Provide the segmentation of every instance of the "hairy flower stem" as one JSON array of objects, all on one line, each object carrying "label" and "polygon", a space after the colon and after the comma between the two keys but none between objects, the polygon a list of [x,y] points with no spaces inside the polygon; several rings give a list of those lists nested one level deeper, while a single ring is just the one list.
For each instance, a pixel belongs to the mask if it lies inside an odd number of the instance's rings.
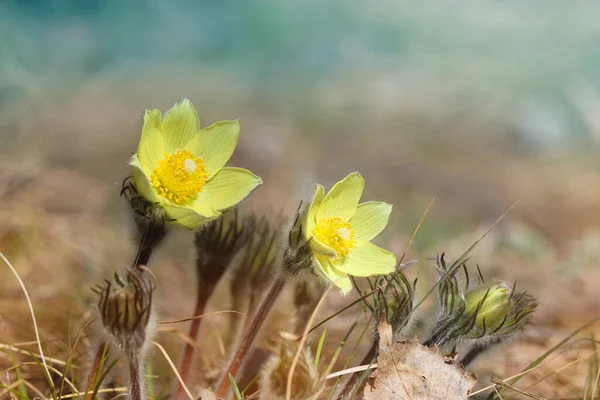
[{"label": "hairy flower stem", "polygon": [[216,393],[216,398],[225,398],[230,388],[229,373],[234,377],[240,368],[248,351],[275,302],[285,285],[287,276],[283,273],[274,282],[259,308],[254,315],[251,322],[245,330],[244,335],[236,353],[224,373]]},{"label": "hairy flower stem", "polygon": [[94,359],[94,362],[89,374],[88,375],[88,383],[86,387],[86,393],[85,400],[92,400],[94,389],[97,384],[97,379],[102,375],[103,371],[100,371],[100,367],[102,360],[103,355],[105,351],[106,346],[106,342],[101,342],[98,346]]},{"label": "hairy flower stem", "polygon": [[138,353],[137,349],[129,352],[128,357],[130,377],[130,400],[145,400],[145,383],[142,365],[142,358]]},{"label": "hairy flower stem", "polygon": [[294,332],[297,337],[302,337],[307,324],[309,321],[314,309],[310,309],[309,307],[301,307],[297,309],[297,311],[295,328]]},{"label": "hairy flower stem", "polygon": [[501,339],[497,339],[489,342],[485,345],[481,346],[477,346],[469,350],[469,352],[459,361],[465,368],[479,356],[483,353],[502,341]]},{"label": "hairy flower stem", "polygon": [[[196,318],[191,321],[189,333],[189,340],[185,345],[180,372],[183,382],[187,384],[195,349],[192,342],[196,342],[202,319],[203,318]],[[206,285],[200,282],[199,282],[198,286],[196,306],[194,313],[194,317],[197,317],[203,314],[206,305],[214,290],[215,285]],[[182,384],[179,382],[177,386],[177,399],[181,399],[186,395]]]},{"label": "hairy flower stem", "polygon": [[[352,393],[358,391],[360,387],[354,388],[359,383],[358,380],[362,374],[355,371],[352,375],[346,384],[340,396],[341,399],[350,399]],[[359,365],[369,365],[373,364],[376,360],[378,353],[378,346],[379,340],[375,340],[367,353]],[[361,387],[364,382],[364,380],[361,384]]]},{"label": "hairy flower stem", "polygon": [[152,255],[154,249],[164,237],[166,233],[165,226],[154,223],[147,223],[142,227],[140,227],[141,233],[138,250],[132,266],[137,267],[141,265],[147,265]]}]

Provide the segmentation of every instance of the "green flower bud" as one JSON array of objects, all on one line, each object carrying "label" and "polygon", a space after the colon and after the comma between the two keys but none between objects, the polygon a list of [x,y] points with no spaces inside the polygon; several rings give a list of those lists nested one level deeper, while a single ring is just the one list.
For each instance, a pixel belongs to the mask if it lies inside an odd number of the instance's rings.
[{"label": "green flower bud", "polygon": [[252,216],[243,218],[236,208],[223,213],[214,223],[210,223],[206,225],[197,232],[195,236],[195,244],[197,252],[197,259],[196,261],[199,284],[203,286],[205,290],[211,290],[221,278],[234,257],[248,242],[255,227],[255,218]]},{"label": "green flower bud", "polygon": [[505,322],[512,307],[511,294],[511,289],[503,283],[497,283],[487,287],[483,287],[472,290],[465,295],[465,313],[469,315],[473,315],[475,319],[475,328],[493,330],[498,329]]},{"label": "green flower bud", "polygon": [[[442,346],[468,340],[475,346],[485,347],[492,343],[497,343],[513,333],[523,328],[528,324],[537,305],[535,298],[525,293],[517,293],[514,286],[509,286],[506,282],[498,281],[488,284],[484,283],[481,271],[477,268],[479,280],[476,286],[472,286],[468,270],[464,263],[448,267],[443,255],[436,257],[436,265],[441,277],[438,286],[440,302],[440,312],[436,323],[430,337],[424,344],[430,346],[435,345]],[[465,277],[464,282],[459,282],[457,275],[458,271],[463,271]]]},{"label": "green flower bud", "polygon": [[310,240],[306,240],[302,233],[303,227],[303,223],[305,223],[306,215],[308,211],[308,207],[305,207],[301,202],[298,208],[291,228],[288,237],[288,246],[284,253],[284,267],[287,273],[291,275],[295,275],[301,271],[305,270],[314,273],[312,266],[312,250],[310,244]]}]

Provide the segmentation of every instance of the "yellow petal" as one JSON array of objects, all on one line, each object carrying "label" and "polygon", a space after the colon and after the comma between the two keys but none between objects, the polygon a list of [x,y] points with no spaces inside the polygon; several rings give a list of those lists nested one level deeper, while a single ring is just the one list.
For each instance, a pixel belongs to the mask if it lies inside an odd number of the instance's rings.
[{"label": "yellow petal", "polygon": [[141,166],[136,154],[131,158],[130,164],[133,168],[133,174],[135,186],[139,194],[143,196],[147,200],[151,202],[156,202],[157,198],[155,193],[148,179],[144,173]]},{"label": "yellow petal", "polygon": [[332,283],[338,287],[344,295],[348,294],[353,288],[352,283],[349,277],[344,273],[340,271],[333,267],[329,261],[321,260],[315,258],[313,261],[318,273],[319,273]]},{"label": "yellow petal", "polygon": [[246,169],[227,167],[220,170],[214,177],[207,181],[194,203],[194,208],[197,204],[202,205],[207,205],[217,210],[223,210],[232,207],[247,197],[252,190],[262,183],[261,179]]},{"label": "yellow petal", "polygon": [[203,129],[187,143],[185,149],[202,158],[205,164],[209,179],[217,173],[227,163],[234,151],[238,141],[240,129],[239,121],[220,121]]},{"label": "yellow petal", "polygon": [[151,176],[159,160],[163,158],[165,151],[165,139],[162,124],[161,115],[159,110],[145,110],[142,132],[138,148],[137,156],[140,162],[141,167],[147,176]]},{"label": "yellow petal", "polygon": [[336,259],[337,255],[336,251],[332,248],[321,242],[313,236],[310,241],[311,249],[315,255],[329,259]]},{"label": "yellow petal", "polygon": [[354,240],[370,241],[386,227],[393,205],[382,202],[367,202],[358,205],[356,213],[349,221],[355,233]]},{"label": "yellow petal", "polygon": [[197,135],[200,130],[199,119],[196,111],[192,104],[188,99],[184,100],[174,105],[166,114],[163,121],[163,126],[166,139],[166,151],[170,154],[183,149],[190,140]]},{"label": "yellow petal", "polygon": [[364,188],[364,178],[358,173],[352,173],[341,181],[336,183],[324,198],[320,208],[319,209],[317,215],[318,220],[324,219],[330,217],[339,217],[345,220],[349,220],[356,213],[356,209]]},{"label": "yellow petal", "polygon": [[312,235],[313,230],[316,223],[316,218],[317,212],[323,200],[324,196],[324,188],[321,184],[316,184],[316,188],[315,193],[312,200],[309,205],[306,214],[306,218],[302,225],[304,238],[309,239]]},{"label": "yellow petal", "polygon": [[332,263],[339,271],[355,276],[363,277],[388,274],[395,270],[396,260],[394,254],[375,245],[369,242],[358,242],[356,248],[351,251],[348,255],[339,261]]},{"label": "yellow petal", "polygon": [[171,222],[177,223],[188,229],[196,229],[219,217],[221,213],[213,209],[209,206],[198,207],[194,207],[194,209],[187,207],[183,207],[171,204],[163,204],[163,207],[169,218],[175,220]]}]

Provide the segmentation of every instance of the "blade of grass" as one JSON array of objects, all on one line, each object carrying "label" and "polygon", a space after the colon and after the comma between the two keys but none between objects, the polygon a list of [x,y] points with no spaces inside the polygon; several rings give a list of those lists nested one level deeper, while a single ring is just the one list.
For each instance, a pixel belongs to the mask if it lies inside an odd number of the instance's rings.
[{"label": "blade of grass", "polygon": [[4,255],[1,251],[0,256],[6,264],[7,264],[18,281],[20,286],[23,291],[29,308],[33,323],[33,325],[37,343],[43,366],[45,370],[45,374],[49,379],[48,383],[51,389],[52,397],[55,397],[55,390],[54,385],[51,379],[49,370],[44,356],[39,334],[37,323],[31,300],[24,284],[16,270]]},{"label": "blade of grass", "polygon": [[257,373],[248,383],[242,390],[241,393],[244,397],[246,395],[247,391],[249,391],[259,378],[261,376]]},{"label": "blade of grass", "polygon": [[28,400],[29,400],[29,398],[26,393],[26,389],[24,395],[20,393],[20,391],[15,389],[15,387],[22,385],[24,386],[24,381],[21,379],[22,380],[18,380],[7,386],[7,385],[0,384],[0,389],[4,389],[2,390],[4,391],[0,392],[0,396],[2,396],[8,392],[9,393],[13,394],[17,399]]},{"label": "blade of grass", "polygon": [[145,372],[146,376],[146,391],[147,397],[152,400],[155,396],[154,395],[154,378],[152,364],[152,360],[149,356],[146,360]]},{"label": "blade of grass", "polygon": [[[128,388],[124,387],[116,387],[118,388],[113,388],[101,389],[97,391],[97,394],[106,393],[121,393],[121,394],[117,396],[121,396],[125,395],[127,391],[128,393]],[[92,392],[78,392],[76,393],[69,394],[67,395],[63,395],[57,398],[57,400],[71,399],[77,397],[84,396],[89,394]],[[43,400],[52,400],[47,398]],[[116,398],[116,396],[112,398]]]},{"label": "blade of grass", "polygon": [[319,340],[317,347],[316,353],[315,354],[314,365],[315,371],[318,367],[320,358],[322,351],[322,350],[326,335],[326,330],[324,330]]},{"label": "blade of grass", "polygon": [[18,391],[22,396],[20,397],[27,399],[27,391],[25,386],[23,382],[23,377],[21,372],[20,365],[17,361],[15,356],[13,352],[9,350],[9,356],[11,360],[11,364],[16,367],[15,368],[15,377],[18,383],[19,382],[17,389]]},{"label": "blade of grass", "polygon": [[[33,360],[35,364],[39,367],[41,371],[44,375],[47,381],[52,381],[52,379],[48,365],[43,365],[33,353],[29,352],[28,352],[30,356]],[[57,399],[57,394],[56,396],[55,390],[51,390],[51,393],[52,399]],[[23,381],[25,385],[31,388],[34,385],[30,385],[30,383],[25,380]]]},{"label": "blade of grass", "polygon": [[[325,372],[325,375],[328,376],[333,368],[342,350],[350,336],[362,318],[365,312],[363,308],[357,316],[355,320],[346,333],[335,352]],[[327,399],[330,400],[336,391],[332,389]]]},{"label": "blade of grass", "polygon": [[[491,380],[496,385],[501,386],[501,388],[506,388],[514,391],[518,393],[534,399],[537,400],[547,400],[544,398],[536,395],[525,391],[506,383],[500,379],[496,377],[493,376]],[[499,391],[498,394],[500,394]]]},{"label": "blade of grass", "polygon": [[[521,379],[525,374],[527,372],[532,370],[545,360],[548,357],[564,345],[576,335],[583,330],[591,326],[600,320],[600,316],[589,321],[580,327],[564,338],[557,344],[553,347],[544,353],[539,357],[531,363],[519,374],[515,377],[510,379],[509,384],[513,385]],[[469,395],[469,397],[488,389],[492,387],[488,387],[480,390]],[[491,400],[496,398],[494,392],[487,398]],[[499,392],[502,393],[502,388],[500,388]]]},{"label": "blade of grass", "polygon": [[372,312],[373,312],[373,308],[368,302],[366,297],[363,297],[363,293],[362,292],[357,284],[355,277],[351,276],[349,276],[355,289],[360,297],[362,298],[366,307]]},{"label": "blade of grass", "polygon": [[235,399],[238,400],[242,400],[242,397],[236,381],[234,377],[229,373],[228,376],[231,386],[233,390]]},{"label": "blade of grass", "polygon": [[[70,357],[72,353],[72,350],[71,353],[64,368],[61,381],[59,387],[59,392],[58,390],[59,395],[62,394],[64,388],[65,378],[67,374],[67,370],[70,369],[70,375],[73,379],[74,375],[72,366],[69,365],[70,361]],[[67,348],[71,349],[71,330],[72,318],[73,314],[74,302],[72,302],[70,310],[68,323],[67,328]]]},{"label": "blade of grass", "polygon": [[[100,389],[102,384],[108,375],[111,370],[112,370],[119,360],[119,358],[116,359],[110,363],[104,372],[97,381],[96,385],[93,392],[92,391],[92,395],[91,399],[96,399],[97,394]],[[99,370],[102,371],[102,369]]]},{"label": "blade of grass", "polygon": [[398,263],[398,265],[402,265],[402,263],[415,238],[423,223],[425,218],[433,204],[435,199],[435,197],[431,199],[431,200],[425,209],[421,217],[410,238]]},{"label": "blade of grass", "polygon": [[328,317],[323,320],[310,329],[309,334],[311,333],[319,327],[335,317],[341,313],[347,310],[353,306],[361,302],[365,298],[372,295],[380,289],[376,288],[375,289],[354,301],[349,304]]},{"label": "blade of grass", "polygon": [[195,399],[190,392],[188,388],[183,381],[173,362],[168,354],[162,345],[161,346],[158,342],[152,341],[151,343],[155,345],[161,352],[169,364],[174,373],[179,381],[190,400],[195,400]]},{"label": "blade of grass", "polygon": [[472,244],[448,269],[438,280],[436,283],[415,306],[412,311],[413,314],[417,308],[422,305],[425,301],[444,280],[450,275],[455,272],[456,269],[460,267],[474,248],[497,226],[516,205],[519,201],[516,201]]},{"label": "blade of grass", "polygon": [[[27,398],[27,392],[25,386],[22,381],[22,376],[20,367],[20,363],[18,363],[14,354],[10,346],[9,349],[8,354],[11,361],[11,365],[15,368],[15,377],[17,382],[19,382],[17,386],[18,386],[18,390],[23,396],[23,398]],[[4,323],[4,319],[0,317],[2,324],[4,335],[8,342],[13,342],[10,339],[6,324]]]},{"label": "blade of grass", "polygon": [[[373,313],[371,313],[368,320],[363,329],[351,353],[348,358],[344,364],[343,369],[347,369],[358,348],[364,337],[364,336],[371,325],[371,322],[373,318]],[[333,391],[334,393],[342,378],[341,377],[336,380],[332,389],[332,393]]]},{"label": "blade of grass", "polygon": [[[0,343],[0,351],[7,352],[10,350],[20,354],[28,355],[32,355],[37,358],[41,358],[40,354],[33,353],[25,349],[21,349],[14,344],[9,345]],[[45,360],[48,362],[58,365],[65,366],[66,362],[55,358],[47,357],[46,355]]]},{"label": "blade of grass", "polygon": [[291,392],[294,372],[301,355],[302,350],[303,351],[306,340],[308,337],[310,327],[314,321],[318,312],[324,303],[325,300],[333,287],[334,286],[329,286],[325,292],[323,293],[312,314],[306,326],[295,355],[290,368],[287,380],[286,389],[286,400],[291,400]]},{"label": "blade of grass", "polygon": [[[69,336],[69,346],[70,350],[63,372],[63,377],[66,376],[67,370],[70,369],[72,377],[75,376],[73,368],[72,363],[74,351],[82,335],[86,328],[90,326],[95,319],[94,317],[93,319],[87,322],[82,328],[79,332],[73,345],[73,347],[70,346],[70,333]],[[64,380],[61,380],[61,384],[60,386],[59,393],[63,393],[62,392],[64,385]]]}]

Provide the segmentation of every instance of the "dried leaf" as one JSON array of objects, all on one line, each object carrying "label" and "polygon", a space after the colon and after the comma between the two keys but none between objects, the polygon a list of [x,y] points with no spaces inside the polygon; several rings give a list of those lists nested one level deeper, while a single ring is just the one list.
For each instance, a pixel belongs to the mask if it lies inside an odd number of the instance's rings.
[{"label": "dried leaf", "polygon": [[445,357],[437,347],[431,348],[423,346],[416,341],[403,341],[392,345],[392,326],[381,320],[378,327],[380,338],[379,348],[378,369],[372,373],[364,390],[364,400],[392,400],[407,399],[416,400],[425,399],[429,400],[436,399],[466,399],[476,382],[475,374],[469,374],[459,365],[455,361],[453,357]]}]

